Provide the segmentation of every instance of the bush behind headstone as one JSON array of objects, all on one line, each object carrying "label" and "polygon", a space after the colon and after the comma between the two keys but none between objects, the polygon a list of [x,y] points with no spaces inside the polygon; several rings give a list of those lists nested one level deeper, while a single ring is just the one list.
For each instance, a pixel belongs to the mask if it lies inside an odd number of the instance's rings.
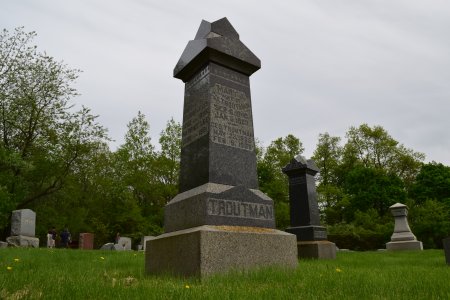
[{"label": "bush behind headstone", "polygon": [[338,248],[355,250],[362,251],[373,250],[385,248],[385,244],[389,241],[392,233],[392,228],[390,231],[386,229],[387,230],[374,231],[370,230],[350,224],[337,224],[339,225],[330,226],[329,229],[328,240],[336,244]]}]

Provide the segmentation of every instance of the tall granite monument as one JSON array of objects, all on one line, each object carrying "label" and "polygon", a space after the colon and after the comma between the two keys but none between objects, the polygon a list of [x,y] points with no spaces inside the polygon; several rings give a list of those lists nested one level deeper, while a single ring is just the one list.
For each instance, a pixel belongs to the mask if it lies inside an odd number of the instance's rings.
[{"label": "tall granite monument", "polygon": [[307,160],[304,156],[298,155],[287,165],[282,170],[289,178],[290,221],[290,227],[285,230],[297,236],[298,254],[300,258],[336,259],[336,247],[334,243],[327,241],[327,235],[326,228],[321,226],[318,206],[316,189],[314,176],[320,171],[312,159]]},{"label": "tall granite monument", "polygon": [[146,243],[146,272],[152,274],[169,272],[177,274],[201,276],[233,269],[245,269],[263,266],[276,265],[293,267],[297,266],[297,253],[295,236],[275,229],[273,201],[258,189],[249,77],[261,67],[260,60],[239,40],[239,35],[227,19],[223,18],[214,22],[202,21],[194,40],[189,41],[174,70],[174,77],[182,80],[185,85],[179,194],[165,206],[164,234]]}]

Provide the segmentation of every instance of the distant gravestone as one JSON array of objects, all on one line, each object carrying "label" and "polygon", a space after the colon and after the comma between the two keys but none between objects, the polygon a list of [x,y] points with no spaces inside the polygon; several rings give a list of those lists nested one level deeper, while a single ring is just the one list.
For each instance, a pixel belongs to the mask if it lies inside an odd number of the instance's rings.
[{"label": "distant gravestone", "polygon": [[114,244],[111,250],[121,251],[125,251],[125,247],[123,245],[119,244]]},{"label": "distant gravestone", "polygon": [[8,243],[6,242],[0,241],[0,248],[7,248],[8,247]]},{"label": "distant gravestone", "polygon": [[7,238],[7,241],[10,245],[18,247],[30,247],[39,248],[39,239],[35,237],[35,233],[36,213],[29,209],[22,209],[20,210],[16,210],[12,212],[11,221],[11,236]]},{"label": "distant gravestone", "polygon": [[443,245],[446,261],[447,265],[449,265],[450,267],[450,237],[443,239]]},{"label": "distant gravestone", "polygon": [[79,238],[79,248],[82,249],[88,250],[92,250],[94,246],[94,234],[92,233],[80,233]]},{"label": "distant gravestone", "polygon": [[304,156],[298,155],[287,165],[282,170],[289,178],[290,221],[290,227],[285,230],[296,235],[297,239],[298,253],[299,257],[305,258],[336,259],[336,244],[327,241],[327,235],[326,228],[320,225],[320,218],[318,206],[316,189],[314,176],[318,173],[319,170],[312,159],[307,160]]},{"label": "distant gravestone", "polygon": [[152,240],[156,238],[155,236],[145,236],[141,238],[141,241],[142,249],[140,249],[145,251],[146,249],[146,245],[147,241],[148,241]]},{"label": "distant gravestone", "polygon": [[125,250],[131,250],[132,248],[132,242],[131,238],[127,237],[120,237],[117,243],[119,245]]},{"label": "distant gravestone", "polygon": [[400,203],[396,203],[389,208],[395,220],[394,231],[391,237],[391,241],[386,244],[386,249],[394,251],[399,250],[423,250],[422,242],[418,241],[412,232],[410,228],[407,220],[408,208],[406,205]]},{"label": "distant gravestone", "polygon": [[11,224],[11,236],[17,236],[21,235],[31,237],[35,237],[35,233],[36,213],[29,209],[23,209],[19,210],[12,211]]},{"label": "distant gravestone", "polygon": [[273,201],[259,190],[256,169],[256,160],[251,103],[249,76],[260,68],[260,60],[239,40],[239,35],[227,19],[223,19],[213,22],[202,21],[194,40],[189,42],[174,70],[174,77],[182,79],[185,86],[179,189],[180,193],[165,206],[164,234],[146,242],[146,273],[153,274],[170,272],[181,275],[204,275],[236,269],[244,269],[272,265],[295,267],[297,263],[297,253],[295,236],[276,230]]},{"label": "distant gravestone", "polygon": [[102,245],[100,249],[101,250],[114,250],[114,243],[107,243],[103,245]]}]

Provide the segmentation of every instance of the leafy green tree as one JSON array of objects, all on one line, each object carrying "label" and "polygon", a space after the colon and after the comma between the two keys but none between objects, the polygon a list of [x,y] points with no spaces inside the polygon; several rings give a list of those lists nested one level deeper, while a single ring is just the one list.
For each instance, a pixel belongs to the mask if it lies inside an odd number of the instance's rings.
[{"label": "leafy green tree", "polygon": [[343,149],[340,145],[340,137],[333,137],[328,134],[329,133],[319,134],[319,139],[318,143],[314,152],[313,159],[320,170],[320,172],[317,177],[319,183],[326,185],[335,184],[339,181],[337,177],[338,174],[337,169],[338,169],[342,159],[342,153]]},{"label": "leafy green tree", "polygon": [[31,206],[38,201],[42,202],[55,192],[61,190],[67,177],[76,168],[79,161],[90,152],[92,147],[99,142],[107,140],[106,130],[96,122],[96,118],[86,107],[74,113],[69,100],[78,94],[72,86],[80,70],[72,69],[44,53],[39,53],[31,43],[36,33],[25,33],[22,28],[18,28],[12,34],[5,30],[0,33],[0,158],[1,198],[6,203],[2,206],[0,226],[6,226],[11,208],[23,208]]},{"label": "leafy green tree", "polygon": [[325,220],[327,223],[332,222],[336,222],[335,215],[331,210],[334,210],[338,203],[342,198],[343,194],[342,189],[339,185],[339,169],[342,159],[342,153],[343,149],[340,145],[340,138],[331,136],[327,133],[319,134],[319,139],[312,159],[314,160],[320,171],[317,176],[318,188],[317,186],[318,199],[320,208],[325,212]]},{"label": "leafy green tree", "polygon": [[164,204],[171,200],[178,192],[179,170],[180,166],[181,144],[181,140],[182,128],[179,122],[175,122],[172,117],[167,123],[166,127],[160,134],[159,142],[161,147],[161,151],[157,155],[155,168],[156,167],[155,173],[157,177],[156,179],[159,192],[164,200]]},{"label": "leafy green tree", "polygon": [[[331,233],[347,246],[349,239],[355,243],[353,248],[370,249],[383,242],[383,239],[387,237],[393,219],[388,212],[388,207],[396,202],[406,203],[407,199],[407,193],[420,169],[424,155],[407,148],[391,137],[383,127],[379,126],[370,127],[366,123],[357,127],[350,127],[346,135],[347,140],[343,148],[339,145],[340,137],[332,137],[326,133],[319,136],[319,140],[313,157],[320,170],[318,178],[318,189],[320,205]],[[377,243],[371,244],[361,239],[362,235],[367,239],[371,239]],[[379,227],[374,225],[379,222],[390,225]]]},{"label": "leafy green tree", "polygon": [[354,215],[356,211],[366,212],[370,209],[374,209],[378,214],[380,216],[384,216],[389,211],[389,207],[397,202],[404,203],[406,199],[406,192],[402,180],[394,174],[388,174],[383,169],[371,168],[360,166],[358,166],[348,173],[343,189],[344,188],[345,193],[349,195],[350,205],[346,208],[345,213],[348,221],[353,221],[355,216]]},{"label": "leafy green tree", "polygon": [[366,124],[362,124],[357,128],[351,126],[346,135],[348,140],[344,147],[343,158],[343,169],[347,171],[353,168],[355,165],[360,164],[365,167],[380,169],[398,176],[404,181],[406,187],[409,187],[420,170],[421,164],[424,158],[424,154],[412,151],[411,149],[406,148],[390,136],[385,129],[380,126],[371,127]]},{"label": "leafy green tree", "polygon": [[285,228],[289,226],[289,205],[288,182],[287,176],[283,174],[281,170],[296,156],[302,153],[304,149],[299,139],[290,134],[284,138],[279,138],[273,141],[265,150],[260,147],[257,147],[257,164],[259,184],[261,190],[274,200],[277,224],[278,228]]},{"label": "leafy green tree", "polygon": [[432,162],[423,165],[412,186],[410,196],[417,203],[422,203],[429,199],[434,199],[440,202],[448,204],[450,211],[450,167],[444,165],[440,163]]},{"label": "leafy green tree", "polygon": [[433,199],[429,199],[420,204],[414,203],[409,204],[410,210],[408,218],[413,232],[419,240],[423,242],[425,248],[434,248],[438,247],[442,248],[442,240],[450,235],[450,209],[448,205]]},{"label": "leafy green tree", "polygon": [[144,114],[139,111],[137,115],[127,125],[128,129],[125,138],[125,143],[119,147],[115,154],[115,158],[114,165],[116,169],[117,175],[123,182],[133,193],[136,200],[140,207],[145,211],[153,210],[153,207],[160,206],[158,197],[153,193],[152,188],[155,184],[155,172],[154,167],[156,159],[156,154],[154,147],[151,143],[150,130],[150,125],[146,120]]}]

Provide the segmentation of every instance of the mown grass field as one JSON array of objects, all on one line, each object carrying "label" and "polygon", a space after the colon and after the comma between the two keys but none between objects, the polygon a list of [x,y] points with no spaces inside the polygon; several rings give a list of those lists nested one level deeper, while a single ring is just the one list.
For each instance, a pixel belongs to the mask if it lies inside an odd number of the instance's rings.
[{"label": "mown grass field", "polygon": [[415,252],[339,252],[337,259],[332,261],[314,260],[300,261],[297,270],[264,269],[250,272],[238,272],[210,277],[206,279],[161,277],[149,276],[144,275],[144,256],[142,252],[89,251],[57,249],[9,249],[0,249],[0,299],[241,299],[450,299],[450,267],[445,264],[444,254],[442,250],[430,250]]}]

